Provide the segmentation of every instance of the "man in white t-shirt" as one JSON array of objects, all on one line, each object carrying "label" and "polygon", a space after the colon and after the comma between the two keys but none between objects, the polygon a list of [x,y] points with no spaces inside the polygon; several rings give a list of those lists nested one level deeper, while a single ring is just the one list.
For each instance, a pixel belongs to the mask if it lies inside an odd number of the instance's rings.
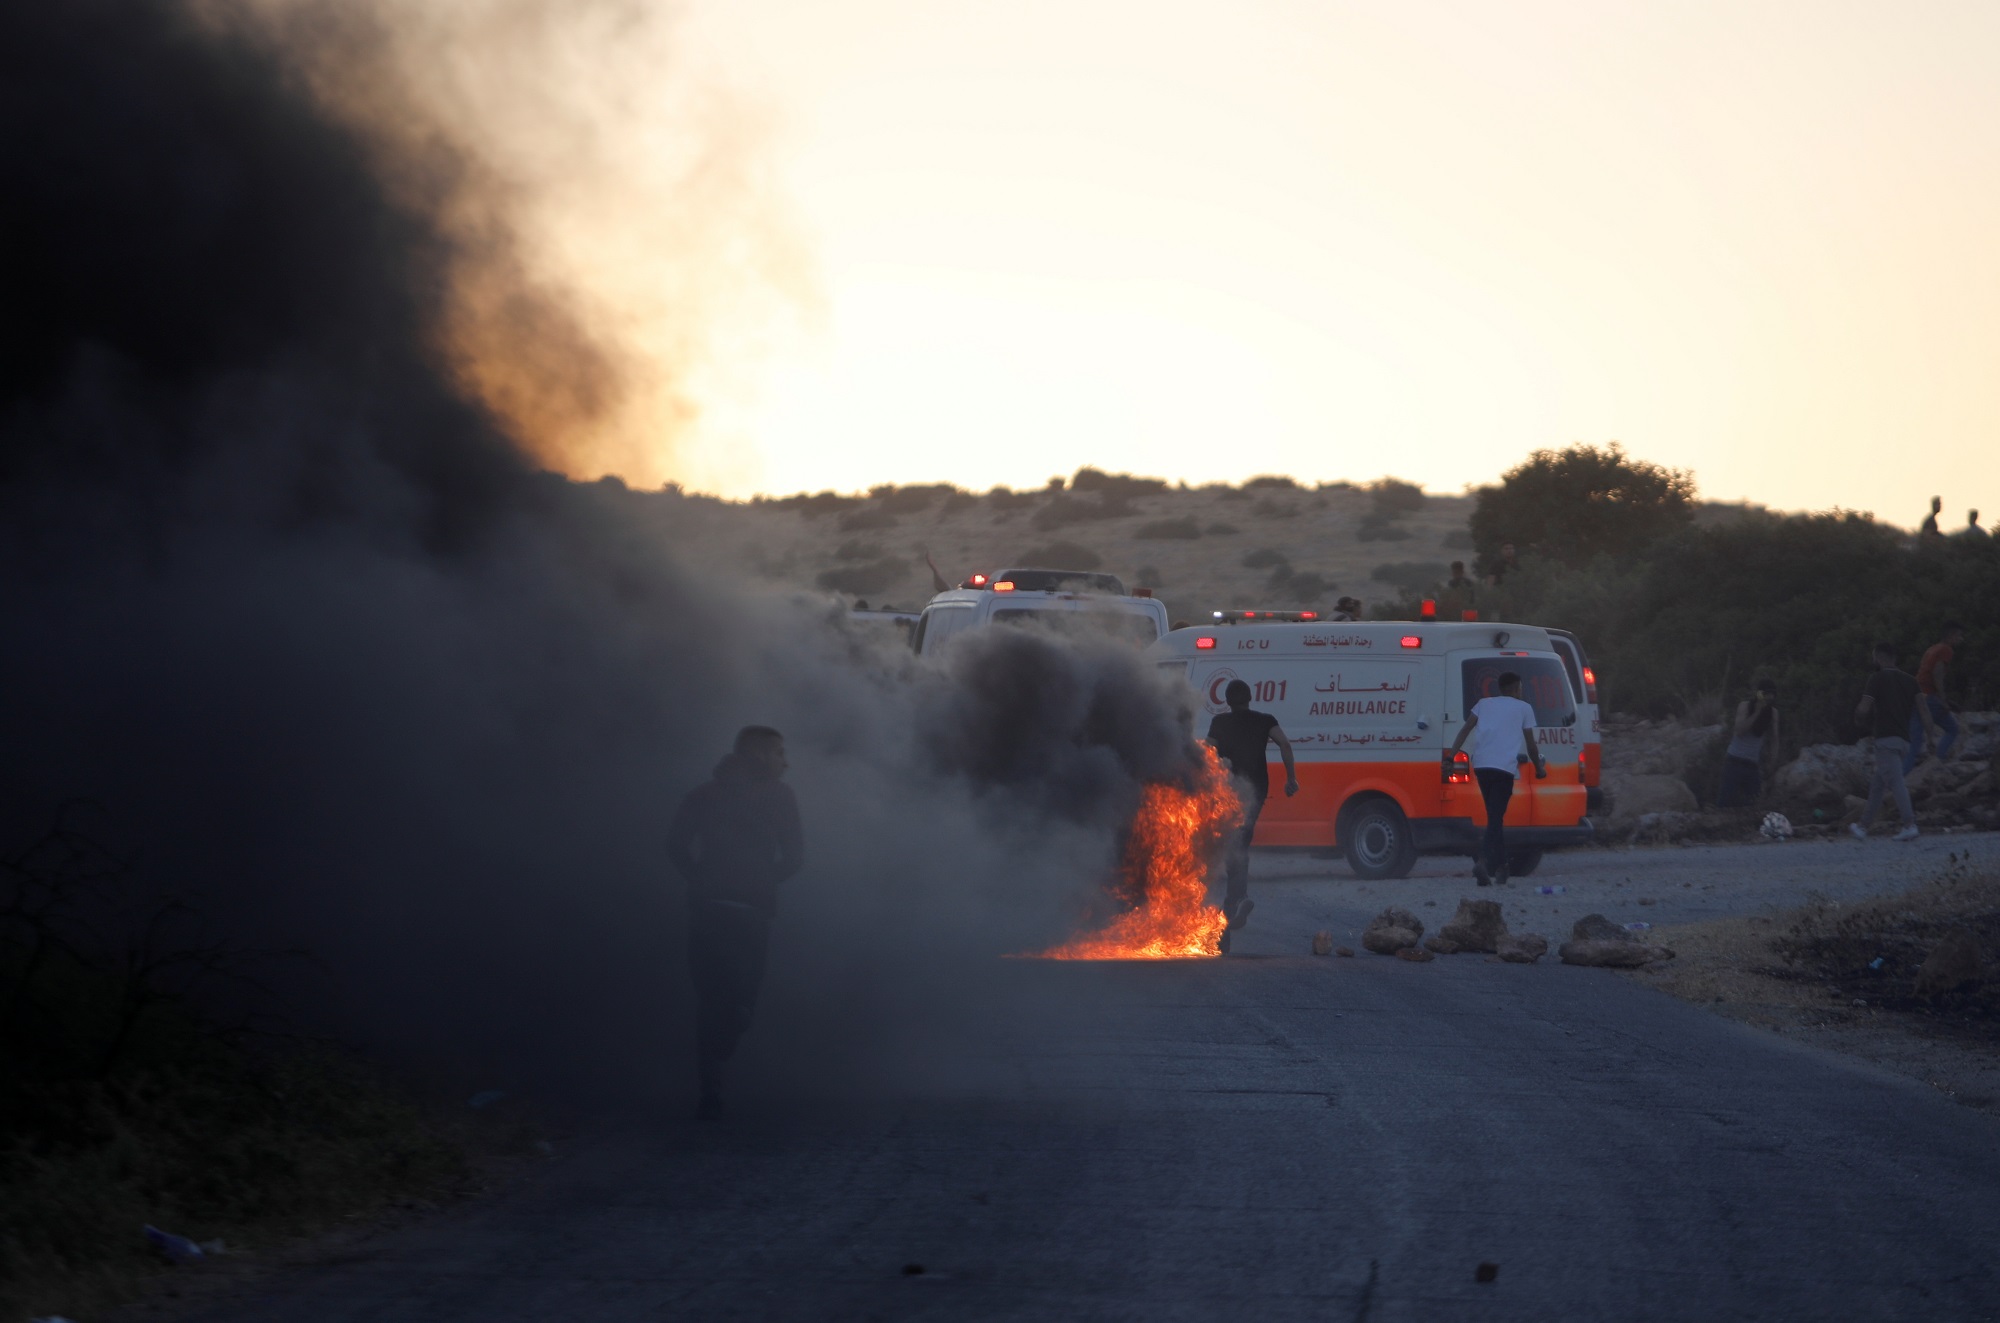
[{"label": "man in white t-shirt", "polygon": [[1487,823],[1482,853],[1475,857],[1475,873],[1480,886],[1508,882],[1503,822],[1513,791],[1521,749],[1535,766],[1537,779],[1546,777],[1546,764],[1535,739],[1536,715],[1532,706],[1520,698],[1521,676],[1509,670],[1498,677],[1499,696],[1483,698],[1474,707],[1444,760],[1448,769],[1469,737],[1476,735],[1470,761],[1485,804]]}]

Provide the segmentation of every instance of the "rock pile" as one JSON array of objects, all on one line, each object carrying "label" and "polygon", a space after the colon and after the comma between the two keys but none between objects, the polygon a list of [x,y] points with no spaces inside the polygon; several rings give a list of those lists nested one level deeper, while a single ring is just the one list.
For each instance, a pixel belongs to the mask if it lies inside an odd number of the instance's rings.
[{"label": "rock pile", "polygon": [[1392,906],[1386,909],[1372,921],[1362,936],[1362,945],[1370,951],[1386,955],[1394,955],[1403,950],[1417,947],[1424,931],[1424,924],[1406,909]]},{"label": "rock pile", "polygon": [[1935,997],[1984,980],[1984,964],[1978,938],[1970,928],[1960,927],[1949,932],[1921,965],[1915,978],[1915,991],[1920,997]]},{"label": "rock pile", "polygon": [[1498,939],[1508,934],[1500,906],[1496,901],[1462,899],[1454,916],[1433,936],[1425,941],[1426,948],[1437,954],[1449,955],[1464,952],[1494,953]]},{"label": "rock pile", "polygon": [[1675,957],[1671,949],[1642,942],[1637,936],[1599,914],[1591,914],[1573,924],[1571,940],[1559,947],[1559,957],[1564,964],[1618,968],[1632,968]]}]

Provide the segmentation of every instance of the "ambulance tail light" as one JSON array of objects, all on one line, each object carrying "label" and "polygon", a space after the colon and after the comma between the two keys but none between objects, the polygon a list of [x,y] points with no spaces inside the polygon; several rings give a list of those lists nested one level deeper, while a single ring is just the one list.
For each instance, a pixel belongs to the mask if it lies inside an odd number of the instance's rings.
[{"label": "ambulance tail light", "polygon": [[1594,705],[1598,702],[1597,685],[1594,669],[1586,664],[1582,670],[1585,687],[1586,700]]},{"label": "ambulance tail light", "polygon": [[1443,782],[1448,785],[1470,784],[1474,780],[1469,753],[1460,749],[1454,754],[1449,762],[1444,765]]},{"label": "ambulance tail light", "polygon": [[1400,646],[1407,649],[1421,648],[1422,640],[1420,636],[1403,636],[1400,640]]},{"label": "ambulance tail light", "polygon": [[1589,743],[1582,746],[1580,762],[1580,779],[1586,787],[1595,787],[1601,785],[1601,743]]},{"label": "ambulance tail light", "polygon": [[1477,622],[1479,618],[1479,611],[1475,608],[1468,608],[1462,611],[1462,620],[1466,622]]},{"label": "ambulance tail light", "polygon": [[1214,649],[1216,645],[1216,639],[1212,636],[1196,636],[1195,645],[1198,650],[1210,650]]},{"label": "ambulance tail light", "polygon": [[991,585],[993,591],[1001,593],[1015,591],[1016,587],[1014,582],[1010,580],[1001,580]]},{"label": "ambulance tail light", "polygon": [[1435,599],[1426,598],[1421,601],[1420,614],[1425,621],[1434,621],[1437,616],[1437,604]]}]

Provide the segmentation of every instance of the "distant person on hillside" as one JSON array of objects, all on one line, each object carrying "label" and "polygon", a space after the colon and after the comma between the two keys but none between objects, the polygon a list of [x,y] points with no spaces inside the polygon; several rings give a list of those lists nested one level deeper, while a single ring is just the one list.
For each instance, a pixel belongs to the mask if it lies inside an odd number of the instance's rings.
[{"label": "distant person on hillside", "polygon": [[1973,509],[1968,512],[1968,524],[1962,535],[1970,538],[1985,539],[1989,536],[1986,530],[1981,527],[1979,521],[1980,513],[1977,509]]},{"label": "distant person on hillside", "polygon": [[1923,521],[1919,530],[1919,537],[1936,537],[1941,536],[1938,519],[1942,504],[1941,497],[1933,496],[1930,505],[1930,512]]},{"label": "distant person on hillside", "polygon": [[1518,554],[1515,544],[1510,541],[1502,544],[1497,557],[1491,561],[1486,578],[1488,584],[1496,587],[1502,584],[1506,576],[1518,570]]},{"label": "distant person on hillside", "polygon": [[[1956,621],[1945,621],[1940,640],[1924,652],[1915,678],[1920,695],[1920,705],[1933,724],[1944,732],[1936,747],[1936,756],[1941,760],[1949,758],[1959,732],[1959,727],[1946,698],[1946,685],[1949,667],[1964,637],[1962,626]],[[1902,770],[1906,776],[1915,766],[1919,756],[1918,740],[1922,732],[1915,713],[1909,722],[1907,738],[1912,744],[1903,761]]]},{"label": "distant person on hillside", "polygon": [[1454,765],[1457,755],[1469,736],[1479,732],[1470,758],[1488,818],[1481,854],[1474,857],[1478,885],[1504,885],[1509,881],[1503,824],[1512,795],[1523,748],[1539,779],[1546,777],[1546,764],[1535,737],[1536,715],[1534,707],[1520,698],[1522,682],[1518,673],[1509,670],[1497,678],[1498,695],[1480,699],[1471,709],[1452,746],[1442,755],[1447,771]]},{"label": "distant person on hillside", "polygon": [[1250,710],[1251,691],[1247,682],[1239,679],[1229,681],[1223,693],[1229,710],[1213,718],[1205,740],[1228,769],[1244,811],[1244,823],[1229,845],[1226,861],[1227,885],[1223,907],[1228,926],[1221,937],[1221,950],[1229,951],[1232,932],[1245,924],[1255,905],[1247,895],[1249,855],[1255,828],[1269,789],[1267,745],[1277,743],[1286,771],[1286,796],[1295,796],[1299,789],[1292,746],[1273,715]]},{"label": "distant person on hillside", "polygon": [[1337,601],[1333,610],[1326,618],[1331,621],[1355,621],[1359,619],[1362,609],[1360,601],[1352,597],[1341,597]]},{"label": "distant person on hillside", "polygon": [[1448,619],[1457,619],[1477,605],[1477,586],[1474,580],[1467,575],[1465,563],[1461,561],[1453,561],[1450,566],[1451,574],[1444,586],[1440,606],[1441,614]]},{"label": "distant person on hillside", "polygon": [[719,763],[711,779],[687,793],[667,833],[667,856],[687,883],[689,958],[694,983],[700,1099],[696,1116],[706,1121],[720,1117],[721,1069],[748,1028],[763,977],[779,885],[798,871],[802,862],[802,835],[796,799],[782,779],[787,767],[783,735],[767,726],[747,726],[738,732],[733,751]]},{"label": "distant person on hillside", "polygon": [[1760,678],[1755,684],[1753,696],[1738,705],[1724,762],[1717,800],[1718,807],[1748,807],[1754,805],[1761,791],[1762,772],[1767,759],[1775,755],[1780,733],[1775,681]]},{"label": "distant person on hillside", "polygon": [[1450,565],[1451,575],[1446,584],[1447,591],[1463,592],[1470,598],[1476,591],[1476,583],[1467,575],[1465,561],[1453,561]]},{"label": "distant person on hillside", "polygon": [[1904,825],[1894,838],[1899,841],[1913,840],[1919,835],[1903,771],[1903,761],[1911,746],[1911,720],[1920,720],[1926,738],[1936,734],[1928,708],[1920,702],[1917,680],[1897,668],[1894,645],[1878,643],[1872,652],[1876,673],[1870,677],[1856,711],[1856,721],[1872,734],[1873,756],[1869,793],[1861,819],[1849,828],[1857,840],[1866,840],[1886,792],[1893,792]]}]

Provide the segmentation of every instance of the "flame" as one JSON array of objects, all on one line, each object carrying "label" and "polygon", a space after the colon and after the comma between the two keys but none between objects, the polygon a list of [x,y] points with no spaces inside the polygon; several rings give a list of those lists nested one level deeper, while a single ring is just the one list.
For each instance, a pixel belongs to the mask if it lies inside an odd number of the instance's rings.
[{"label": "flame", "polygon": [[1168,959],[1217,956],[1226,920],[1220,908],[1207,903],[1209,867],[1225,834],[1243,821],[1241,805],[1213,751],[1202,745],[1202,764],[1191,789],[1162,784],[1147,785],[1129,831],[1121,867],[1124,893],[1139,903],[1098,931],[1039,954],[1044,958],[1069,960]]}]

